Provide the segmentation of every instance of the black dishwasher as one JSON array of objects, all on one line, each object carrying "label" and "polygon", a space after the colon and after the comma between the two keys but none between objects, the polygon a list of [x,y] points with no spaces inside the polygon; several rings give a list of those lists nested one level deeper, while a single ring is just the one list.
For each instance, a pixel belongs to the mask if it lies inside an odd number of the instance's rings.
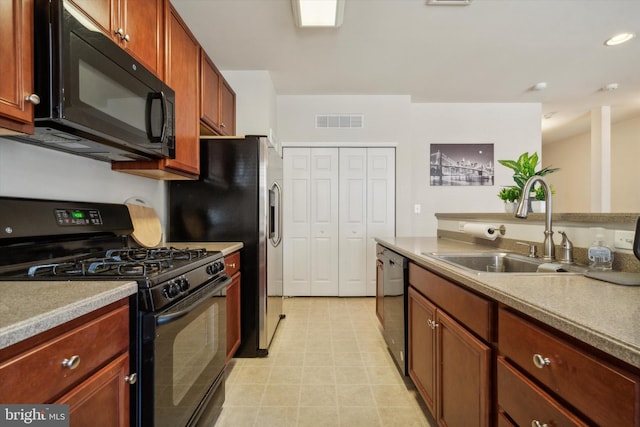
[{"label": "black dishwasher", "polygon": [[387,248],[379,246],[377,252],[377,257],[383,264],[383,300],[384,336],[387,346],[395,361],[401,373],[406,376],[408,372],[408,368],[406,356],[407,352],[407,320],[406,316],[407,308],[407,259]]}]

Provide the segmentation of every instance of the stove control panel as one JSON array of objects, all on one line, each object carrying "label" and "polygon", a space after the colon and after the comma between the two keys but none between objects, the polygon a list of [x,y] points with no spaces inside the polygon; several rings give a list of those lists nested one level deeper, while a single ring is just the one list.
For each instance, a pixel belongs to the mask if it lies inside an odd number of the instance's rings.
[{"label": "stove control panel", "polygon": [[207,264],[206,271],[207,273],[212,276],[222,272],[225,270],[225,265],[224,260],[218,260],[208,265]]},{"label": "stove control panel", "polygon": [[169,281],[162,288],[162,293],[167,300],[172,300],[178,296],[186,293],[190,288],[190,282],[186,277],[182,276]]},{"label": "stove control panel", "polygon": [[55,209],[55,217],[58,225],[67,226],[103,225],[103,224],[99,209]]}]

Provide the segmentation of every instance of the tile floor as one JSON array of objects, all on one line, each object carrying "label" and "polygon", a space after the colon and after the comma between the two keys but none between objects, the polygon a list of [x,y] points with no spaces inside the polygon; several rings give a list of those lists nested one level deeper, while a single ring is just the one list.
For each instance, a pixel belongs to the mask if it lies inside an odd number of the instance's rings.
[{"label": "tile floor", "polygon": [[410,380],[403,380],[386,348],[375,312],[375,298],[298,297],[285,299],[286,317],[280,324],[267,358],[237,358],[232,360],[227,373],[226,401],[215,427],[276,426],[330,426],[367,426],[435,426]]}]

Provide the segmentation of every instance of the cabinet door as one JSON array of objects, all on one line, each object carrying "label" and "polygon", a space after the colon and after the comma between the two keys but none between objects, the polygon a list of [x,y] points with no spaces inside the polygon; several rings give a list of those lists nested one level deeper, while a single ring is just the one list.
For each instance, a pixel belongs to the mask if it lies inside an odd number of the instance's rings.
[{"label": "cabinet door", "polygon": [[438,368],[437,377],[437,413],[436,418],[439,424],[450,427],[488,427],[490,423],[490,395],[491,349],[439,309],[436,316],[437,324],[437,364]]},{"label": "cabinet door", "polygon": [[237,350],[241,343],[241,274],[238,272],[232,276],[232,283],[227,286],[226,295],[226,302],[227,314],[226,318],[227,322],[227,351],[226,360],[228,363]]},{"label": "cabinet door", "polygon": [[201,74],[200,87],[200,118],[203,123],[214,130],[219,129],[220,107],[220,100],[219,96],[220,92],[221,76],[211,60],[201,48],[200,61]]},{"label": "cabinet door", "polygon": [[436,318],[436,307],[411,287],[409,287],[408,296],[408,355],[409,374],[430,412],[435,415],[436,381],[436,335],[433,328],[433,323]]},{"label": "cabinet door", "polygon": [[97,26],[103,33],[117,42],[119,41],[119,37],[115,37],[115,32],[114,27],[118,25],[119,15],[118,4],[118,0],[66,0],[73,4]]},{"label": "cabinet door", "polygon": [[129,356],[126,352],[54,403],[69,405],[70,427],[97,426],[129,427],[130,384],[125,379],[129,372]]},{"label": "cabinet door", "polygon": [[220,90],[220,130],[223,135],[235,135],[235,93],[228,83],[223,79],[221,83]]},{"label": "cabinet door", "polygon": [[175,92],[175,136],[176,152],[175,159],[166,160],[167,167],[195,174],[199,174],[199,103],[198,99],[199,47],[198,43],[173,7],[171,7],[168,23],[168,38],[166,82]]},{"label": "cabinet door", "polygon": [[0,86],[0,127],[24,133],[33,133],[33,105],[25,99],[33,93],[33,0],[9,0],[0,2],[0,59],[0,76],[2,76]]},{"label": "cabinet door", "polygon": [[128,36],[126,40],[121,40],[122,46],[154,73],[162,77],[163,65],[164,37],[164,28],[165,0],[120,0],[120,18],[118,26],[123,28],[124,32]]}]

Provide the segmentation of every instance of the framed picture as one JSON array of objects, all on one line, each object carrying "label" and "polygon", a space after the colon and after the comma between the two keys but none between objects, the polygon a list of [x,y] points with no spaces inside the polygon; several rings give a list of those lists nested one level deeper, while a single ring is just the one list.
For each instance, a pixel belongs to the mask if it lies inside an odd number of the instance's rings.
[{"label": "framed picture", "polygon": [[435,186],[494,186],[494,144],[430,144],[430,185]]}]

